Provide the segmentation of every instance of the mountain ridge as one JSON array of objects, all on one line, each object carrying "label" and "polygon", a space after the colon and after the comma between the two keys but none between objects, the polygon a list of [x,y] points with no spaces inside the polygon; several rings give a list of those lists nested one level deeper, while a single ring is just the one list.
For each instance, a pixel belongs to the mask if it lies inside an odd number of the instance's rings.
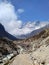
[{"label": "mountain ridge", "polygon": [[45,29],[49,28],[49,24],[48,24],[45,26],[35,30],[28,34],[25,35],[15,36],[20,39],[25,39],[26,38],[27,39],[28,38],[36,35]]},{"label": "mountain ridge", "polygon": [[7,37],[9,39],[13,40],[17,40],[17,38],[12,35],[5,30],[4,26],[0,23],[0,37]]}]

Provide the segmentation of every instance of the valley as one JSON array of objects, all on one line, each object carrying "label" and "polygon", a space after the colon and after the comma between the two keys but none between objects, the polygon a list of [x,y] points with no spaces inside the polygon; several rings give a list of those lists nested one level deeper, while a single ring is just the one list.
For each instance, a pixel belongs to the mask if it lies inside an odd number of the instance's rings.
[{"label": "valley", "polygon": [[4,37],[0,37],[0,65],[49,65],[49,28],[47,28],[43,30],[37,34],[26,39],[20,39],[12,40],[5,36],[6,37],[2,36]]}]

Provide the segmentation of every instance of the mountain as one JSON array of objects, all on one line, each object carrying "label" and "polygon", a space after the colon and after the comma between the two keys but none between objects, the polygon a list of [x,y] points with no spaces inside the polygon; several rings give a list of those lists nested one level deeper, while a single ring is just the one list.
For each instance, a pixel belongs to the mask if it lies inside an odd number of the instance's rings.
[{"label": "mountain", "polygon": [[[15,41],[14,40],[15,45],[16,43],[20,45],[22,49],[21,48],[21,53],[15,57],[12,63],[9,64],[12,65],[49,65],[49,25],[45,26],[44,29],[43,27],[41,32],[37,32],[39,33],[27,39],[21,40],[17,41],[19,42]],[[18,64],[18,62],[19,62],[19,63]]]},{"label": "mountain", "polygon": [[7,32],[2,24],[0,22],[0,37],[6,37],[11,40],[17,40],[17,38]]},{"label": "mountain", "polygon": [[[10,40],[6,38],[0,38],[0,64],[2,65],[21,65],[19,64],[24,65],[49,65],[49,25],[45,26],[44,29],[43,27],[41,32],[37,32],[39,33],[35,35],[26,39],[26,38],[22,40],[13,40],[15,41],[11,40]],[[1,26],[1,28],[2,28],[2,27]],[[12,54],[12,55],[11,56],[11,54]],[[19,62],[19,63],[18,64],[18,62]],[[4,63],[5,64],[3,64],[3,63]]]},{"label": "mountain", "polygon": [[[22,39],[27,39],[28,38],[36,35],[45,29],[49,28],[49,24],[48,24],[45,26],[35,30],[30,33],[29,34],[16,36],[17,38]],[[38,21],[36,24],[36,26],[38,22],[39,23]]]}]

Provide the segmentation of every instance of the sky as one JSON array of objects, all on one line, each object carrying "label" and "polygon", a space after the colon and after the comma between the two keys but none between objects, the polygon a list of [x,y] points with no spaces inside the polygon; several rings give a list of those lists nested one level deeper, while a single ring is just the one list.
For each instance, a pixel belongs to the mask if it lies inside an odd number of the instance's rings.
[{"label": "sky", "polygon": [[25,21],[25,22],[30,20],[31,21],[38,20],[42,21],[49,20],[49,0],[11,0],[11,3],[15,6],[15,10],[19,9],[17,8],[22,8],[24,11],[24,13],[20,14],[20,19],[24,21]]},{"label": "sky", "polygon": [[1,22],[4,26],[7,32],[8,31],[10,34],[15,35],[20,35],[25,34],[23,35],[30,33],[35,30],[45,26],[45,25],[49,24],[49,0],[0,0],[0,24]]}]

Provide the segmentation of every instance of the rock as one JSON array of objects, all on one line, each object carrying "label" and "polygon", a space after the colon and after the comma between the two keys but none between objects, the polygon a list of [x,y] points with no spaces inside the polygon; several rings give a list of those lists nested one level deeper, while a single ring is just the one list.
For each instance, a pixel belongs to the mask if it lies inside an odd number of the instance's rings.
[{"label": "rock", "polygon": [[48,63],[47,65],[49,65]]},{"label": "rock", "polygon": [[34,65],[39,65],[38,61],[36,60],[34,60]]},{"label": "rock", "polygon": [[41,62],[41,64],[49,63],[49,46],[44,45],[42,46],[38,49],[32,53],[32,57],[36,59],[40,62]]},{"label": "rock", "polygon": [[10,59],[14,57],[14,54],[10,54],[8,55],[4,58],[1,60],[0,61],[0,65],[4,65],[10,61]]}]

